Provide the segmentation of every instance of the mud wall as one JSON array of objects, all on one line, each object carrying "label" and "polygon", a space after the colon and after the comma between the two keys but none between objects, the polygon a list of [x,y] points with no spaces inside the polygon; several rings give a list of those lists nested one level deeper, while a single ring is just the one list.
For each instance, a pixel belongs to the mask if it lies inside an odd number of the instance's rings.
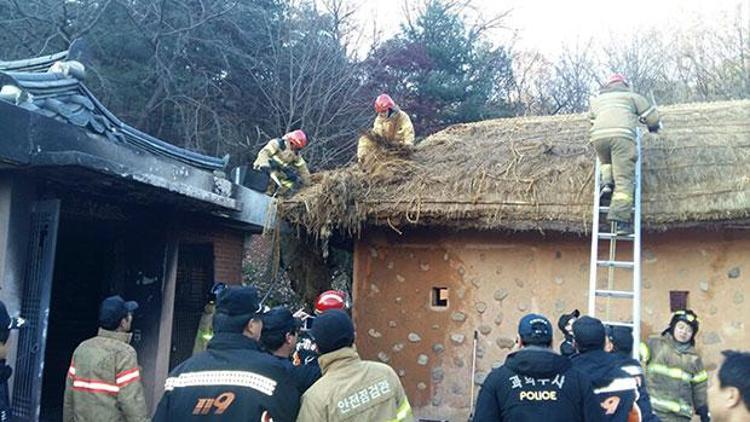
[{"label": "mud wall", "polygon": [[[471,382],[478,386],[493,366],[502,363],[514,340],[519,318],[530,311],[546,314],[555,326],[560,315],[576,308],[586,313],[590,242],[587,237],[536,234],[458,233],[411,232],[400,236],[391,232],[370,231],[355,246],[354,269],[354,315],[358,338],[357,347],[364,358],[388,363],[399,373],[417,416],[438,419],[465,420],[469,412]],[[746,298],[750,298],[750,231],[686,231],[644,235],[642,337],[660,332],[666,326],[670,313],[670,291],[688,291],[688,305],[699,314],[702,323],[697,344],[709,369],[714,369],[720,359],[720,351],[729,348],[750,349],[750,334],[746,328]],[[611,318],[628,319],[630,302],[610,304]],[[619,269],[615,276],[615,289],[630,289],[629,271]],[[471,381],[472,343],[474,330],[479,332],[476,375]],[[435,288],[447,288],[447,307],[435,301]],[[600,301],[596,305],[601,316],[606,310],[606,302]],[[560,332],[555,332],[555,346],[561,341]],[[600,280],[607,280],[606,271],[600,271]],[[628,259],[628,254],[618,254],[618,260]],[[618,249],[624,252],[630,245],[620,245]]]}]

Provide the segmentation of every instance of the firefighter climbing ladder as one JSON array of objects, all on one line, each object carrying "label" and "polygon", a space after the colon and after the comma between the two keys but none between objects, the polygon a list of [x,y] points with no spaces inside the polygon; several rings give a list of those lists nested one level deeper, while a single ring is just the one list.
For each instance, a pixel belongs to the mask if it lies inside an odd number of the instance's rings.
[{"label": "firefighter climbing ladder", "polygon": [[[600,219],[608,213],[610,207],[600,206],[600,163],[597,157],[595,168],[595,180],[590,267],[590,278],[588,300],[588,313],[593,317],[597,317],[597,298],[606,299],[604,318],[599,317],[605,325],[632,327],[634,341],[633,354],[634,358],[638,359],[638,354],[640,338],[641,308],[641,136],[641,130],[637,127],[636,134],[637,160],[635,168],[635,187],[633,217],[633,234],[627,235],[616,235],[613,225],[611,232],[603,232],[599,230]],[[618,321],[612,319],[611,304],[611,299],[632,300],[632,319],[628,321]],[[616,289],[614,277],[616,269],[632,270],[632,280],[631,289]],[[617,260],[617,243],[632,243],[632,261],[625,261]],[[607,259],[599,259],[599,245],[600,241],[609,242],[608,255]],[[599,285],[598,273],[600,268],[607,268],[606,288],[602,289]]]}]

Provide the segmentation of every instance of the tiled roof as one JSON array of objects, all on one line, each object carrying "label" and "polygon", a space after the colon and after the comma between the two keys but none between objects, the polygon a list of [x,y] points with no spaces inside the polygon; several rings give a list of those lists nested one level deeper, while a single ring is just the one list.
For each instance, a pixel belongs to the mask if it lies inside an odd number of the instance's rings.
[{"label": "tiled roof", "polygon": [[106,137],[113,142],[124,143],[160,156],[168,157],[199,168],[210,170],[224,169],[229,157],[218,158],[183,149],[145,133],[121,121],[102,104],[84,84],[85,68],[79,62],[68,60],[68,50],[47,56],[15,61],[0,61],[0,100],[9,101],[20,107],[88,130]]}]

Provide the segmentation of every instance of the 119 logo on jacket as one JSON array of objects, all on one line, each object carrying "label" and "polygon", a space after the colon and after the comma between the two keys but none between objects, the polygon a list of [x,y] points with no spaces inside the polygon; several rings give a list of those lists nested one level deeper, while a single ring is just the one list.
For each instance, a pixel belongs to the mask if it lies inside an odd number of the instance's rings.
[{"label": "119 logo on jacket", "polygon": [[193,415],[206,415],[210,414],[221,415],[231,406],[235,399],[235,393],[231,392],[225,392],[214,398],[202,398],[198,399],[193,411]]}]

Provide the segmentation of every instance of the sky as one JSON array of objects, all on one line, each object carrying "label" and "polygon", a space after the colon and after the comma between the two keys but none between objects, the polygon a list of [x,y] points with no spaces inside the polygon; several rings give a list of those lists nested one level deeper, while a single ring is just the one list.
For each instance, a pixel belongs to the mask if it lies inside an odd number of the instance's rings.
[{"label": "sky", "polygon": [[[633,32],[636,28],[660,26],[676,30],[698,20],[717,22],[727,13],[734,14],[738,7],[742,8],[743,18],[750,30],[750,0],[632,0],[615,2],[599,0],[473,0],[473,4],[482,16],[491,16],[511,10],[504,22],[510,29],[496,31],[491,35],[494,41],[504,43],[515,38],[515,45],[525,49],[536,49],[549,56],[553,56],[560,52],[563,42],[570,45],[592,39],[609,39],[610,35],[625,36]],[[384,38],[397,31],[404,18],[404,7],[415,8],[422,0],[351,0],[358,4],[357,16],[365,34],[372,34],[374,24],[382,31]]]}]

